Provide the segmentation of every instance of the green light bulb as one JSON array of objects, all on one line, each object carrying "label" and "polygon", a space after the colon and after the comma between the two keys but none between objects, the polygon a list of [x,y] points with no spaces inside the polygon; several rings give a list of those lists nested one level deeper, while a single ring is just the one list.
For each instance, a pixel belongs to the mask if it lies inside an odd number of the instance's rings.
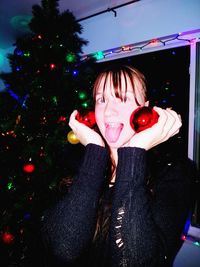
[{"label": "green light bulb", "polygon": [[104,58],[104,55],[102,51],[98,51],[100,52],[95,53],[94,57],[98,60],[100,60]]},{"label": "green light bulb", "polygon": [[27,52],[25,53],[24,54],[25,57],[30,57],[30,52]]},{"label": "green light bulb", "polygon": [[83,100],[87,98],[87,93],[83,91],[79,92],[78,95],[79,99]]},{"label": "green light bulb", "polygon": [[88,104],[89,103],[85,102],[83,104],[82,102],[82,107],[87,108],[88,108]]},{"label": "green light bulb", "polygon": [[66,61],[69,62],[75,62],[76,58],[76,56],[72,53],[70,53],[66,55]]},{"label": "green light bulb", "polygon": [[58,104],[57,99],[57,97],[55,95],[53,98],[53,102],[56,106]]},{"label": "green light bulb", "polygon": [[8,190],[11,190],[13,187],[13,183],[11,182],[10,181],[7,185]]}]

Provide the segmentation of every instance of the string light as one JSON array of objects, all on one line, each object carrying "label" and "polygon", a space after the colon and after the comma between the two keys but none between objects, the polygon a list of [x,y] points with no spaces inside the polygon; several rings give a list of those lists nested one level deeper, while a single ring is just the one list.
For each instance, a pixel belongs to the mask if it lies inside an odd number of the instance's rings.
[{"label": "string light", "polygon": [[68,53],[66,56],[66,61],[70,63],[77,61],[76,60],[76,55],[72,53]]},{"label": "string light", "polygon": [[200,240],[195,239],[193,236],[188,235],[186,236],[187,235],[182,235],[181,238],[182,240],[187,242],[191,242],[196,246],[200,247]]},{"label": "string light", "polygon": [[14,238],[13,234],[7,231],[2,234],[2,239],[5,244],[10,244],[14,242]]},{"label": "string light", "polygon": [[50,64],[50,69],[52,70],[56,68],[56,65],[53,63]]},{"label": "string light", "polygon": [[25,52],[24,55],[26,57],[30,57],[30,52]]},{"label": "string light", "polygon": [[146,50],[151,50],[154,48],[161,47],[165,47],[174,43],[194,45],[200,38],[200,30],[196,30],[194,31],[177,33],[172,35],[159,38],[154,38],[150,40],[138,43],[126,45],[120,46],[122,47],[113,48],[108,50],[100,51],[90,54],[82,56],[81,60],[83,61],[87,60],[91,58],[95,58],[98,62],[107,58],[109,59],[117,54],[124,55],[131,52],[131,53],[136,52],[134,53],[140,52]]}]

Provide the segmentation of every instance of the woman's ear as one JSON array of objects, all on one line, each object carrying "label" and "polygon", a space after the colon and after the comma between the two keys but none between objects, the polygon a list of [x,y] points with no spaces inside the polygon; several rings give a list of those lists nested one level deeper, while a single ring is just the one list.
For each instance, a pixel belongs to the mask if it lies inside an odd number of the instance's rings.
[{"label": "woman's ear", "polygon": [[149,101],[146,101],[144,106],[148,107],[149,105]]}]

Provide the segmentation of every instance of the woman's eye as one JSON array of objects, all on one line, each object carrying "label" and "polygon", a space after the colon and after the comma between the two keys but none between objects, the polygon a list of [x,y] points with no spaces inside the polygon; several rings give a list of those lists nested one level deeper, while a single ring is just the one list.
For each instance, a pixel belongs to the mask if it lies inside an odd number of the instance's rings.
[{"label": "woman's eye", "polygon": [[98,98],[97,98],[96,102],[99,103],[105,103],[105,99],[102,97]]},{"label": "woman's eye", "polygon": [[123,99],[123,102],[127,102],[134,101],[134,96],[130,95],[129,96],[125,96]]}]

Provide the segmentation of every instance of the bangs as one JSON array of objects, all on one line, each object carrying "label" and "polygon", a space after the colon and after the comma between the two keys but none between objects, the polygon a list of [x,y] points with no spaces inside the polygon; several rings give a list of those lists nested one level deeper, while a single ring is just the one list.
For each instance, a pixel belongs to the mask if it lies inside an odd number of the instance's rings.
[{"label": "bangs", "polygon": [[125,103],[126,99],[126,95],[128,88],[128,83],[130,83],[137,105],[140,105],[137,100],[135,88],[135,83],[137,79],[141,83],[142,89],[142,93],[144,97],[145,100],[146,98],[146,88],[144,75],[137,70],[132,68],[128,66],[123,66],[117,67],[115,66],[113,67],[108,68],[101,73],[98,76],[94,85],[93,97],[95,98],[96,93],[97,93],[99,88],[101,86],[103,94],[103,98],[104,96],[105,89],[108,84],[108,86],[112,85],[114,90],[114,93],[115,97],[120,98],[122,102],[123,100]]}]

